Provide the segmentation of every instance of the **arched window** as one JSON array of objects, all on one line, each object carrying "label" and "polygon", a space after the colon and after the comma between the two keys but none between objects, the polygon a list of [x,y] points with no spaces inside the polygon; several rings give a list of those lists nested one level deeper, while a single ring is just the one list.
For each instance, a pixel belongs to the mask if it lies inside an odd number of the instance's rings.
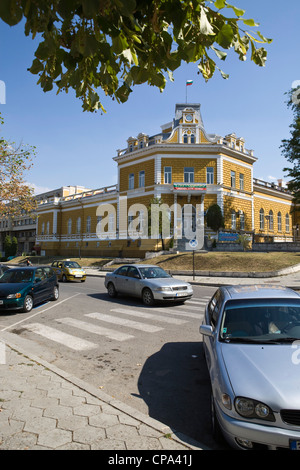
[{"label": "arched window", "polygon": [[49,235],[50,233],[50,222],[48,221],[46,225],[46,234]]},{"label": "arched window", "polygon": [[79,217],[77,218],[76,227],[76,232],[79,233],[81,232],[81,218]]},{"label": "arched window", "polygon": [[194,144],[195,142],[195,135],[193,134],[191,134],[191,144]]},{"label": "arched window", "polygon": [[68,220],[68,234],[70,235],[72,232],[72,220],[70,217]]},{"label": "arched window", "polygon": [[269,230],[273,230],[274,229],[274,225],[273,212],[271,209],[269,212]]},{"label": "arched window", "polygon": [[278,212],[277,216],[277,220],[278,230],[280,233],[282,230],[282,217],[281,212]]},{"label": "arched window", "polygon": [[91,218],[92,217],[88,216],[86,222],[86,232],[89,233],[91,232]]},{"label": "arched window", "polygon": [[186,145],[188,142],[188,138],[187,134],[184,134],[183,139],[183,141]]},{"label": "arched window", "polygon": [[264,230],[264,210],[262,209],[260,209],[259,216],[259,220],[260,230]]}]

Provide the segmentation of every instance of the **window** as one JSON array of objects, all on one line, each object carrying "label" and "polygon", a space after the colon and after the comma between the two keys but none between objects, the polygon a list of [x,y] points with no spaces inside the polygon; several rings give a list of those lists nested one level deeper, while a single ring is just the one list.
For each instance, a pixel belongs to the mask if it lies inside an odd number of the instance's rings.
[{"label": "window", "polygon": [[259,217],[260,230],[264,230],[264,211],[265,210],[261,209],[260,208]]},{"label": "window", "polygon": [[184,170],[184,182],[187,183],[193,183],[194,181],[194,168],[190,167],[185,167]]},{"label": "window", "polygon": [[269,212],[269,230],[274,230],[274,225],[273,212],[271,209]]},{"label": "window", "polygon": [[290,225],[289,214],[287,213],[285,218],[286,220],[286,224],[285,222],[286,228],[286,232],[289,232],[290,230]]},{"label": "window", "polygon": [[41,234],[44,235],[45,231],[45,223],[42,223],[42,225]]},{"label": "window", "polygon": [[172,167],[164,167],[164,183],[167,184],[171,184],[172,182]]},{"label": "window", "polygon": [[81,232],[81,218],[79,217],[77,218],[76,227],[76,232],[77,234]]},{"label": "window", "polygon": [[134,174],[132,173],[130,174],[129,175],[129,190],[134,189]]},{"label": "window", "polygon": [[89,233],[91,232],[91,218],[92,217],[88,216],[86,222],[86,232]]},{"label": "window", "polygon": [[240,214],[240,230],[245,230],[245,216],[244,212],[241,211]]},{"label": "window", "polygon": [[207,167],[206,170],[206,180],[207,184],[214,184],[214,168],[212,167]]},{"label": "window", "polygon": [[48,221],[46,225],[46,234],[49,235],[50,233],[50,222]]},{"label": "window", "polygon": [[240,190],[244,190],[244,174],[240,173],[239,176],[239,184]]},{"label": "window", "polygon": [[187,134],[184,134],[183,140],[186,145],[188,142],[188,138]]},{"label": "window", "polygon": [[68,220],[68,234],[70,235],[72,232],[72,220],[70,217]]},{"label": "window", "polygon": [[231,187],[234,188],[236,187],[236,175],[235,171],[231,171]]},{"label": "window", "polygon": [[233,209],[231,212],[231,228],[232,230],[236,230],[236,213]]},{"label": "window", "polygon": [[140,171],[139,174],[139,187],[144,187],[145,185],[145,171]]},{"label": "window", "polygon": [[282,217],[281,212],[278,212],[277,216],[277,220],[278,230],[280,233],[282,230]]},{"label": "window", "polygon": [[191,144],[194,144],[195,142],[195,135],[193,134],[191,134]]}]

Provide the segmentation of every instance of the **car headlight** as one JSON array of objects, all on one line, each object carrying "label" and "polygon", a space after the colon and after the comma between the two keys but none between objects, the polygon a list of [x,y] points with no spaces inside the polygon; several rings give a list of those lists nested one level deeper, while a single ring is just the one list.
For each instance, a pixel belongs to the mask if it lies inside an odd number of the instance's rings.
[{"label": "car headlight", "polygon": [[265,404],[255,400],[243,397],[237,397],[235,400],[235,408],[238,413],[242,416],[246,418],[252,418],[250,419],[257,418],[262,419],[270,421],[275,421],[274,415],[271,409]]},{"label": "car headlight", "polygon": [[155,290],[157,291],[172,292],[172,288],[170,287],[157,287]]},{"label": "car headlight", "polygon": [[21,298],[21,293],[16,293],[14,294],[10,294],[6,297],[9,299],[16,298]]}]

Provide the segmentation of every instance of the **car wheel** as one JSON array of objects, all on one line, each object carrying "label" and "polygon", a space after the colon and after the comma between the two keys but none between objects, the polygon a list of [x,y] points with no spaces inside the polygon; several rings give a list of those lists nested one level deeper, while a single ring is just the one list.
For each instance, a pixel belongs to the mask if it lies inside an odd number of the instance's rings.
[{"label": "car wheel", "polygon": [[215,408],[215,404],[213,394],[211,394],[211,418],[212,434],[214,439],[217,443],[221,443],[225,441],[224,440],[220,425],[217,416]]},{"label": "car wheel", "polygon": [[149,288],[145,288],[142,293],[142,299],[144,304],[148,306],[152,306],[154,303],[154,298],[152,292]]},{"label": "car wheel", "polygon": [[65,282],[63,283],[67,282],[67,278],[64,274],[62,277],[62,282]]},{"label": "car wheel", "polygon": [[27,313],[31,311],[33,307],[33,298],[29,295],[27,295],[24,300],[23,308],[23,312]]},{"label": "car wheel", "polygon": [[117,296],[117,292],[113,283],[111,282],[110,282],[107,287],[108,295],[112,298],[116,297]]},{"label": "car wheel", "polygon": [[51,299],[55,301],[58,300],[59,296],[59,290],[57,286],[56,285],[53,289],[53,294]]}]

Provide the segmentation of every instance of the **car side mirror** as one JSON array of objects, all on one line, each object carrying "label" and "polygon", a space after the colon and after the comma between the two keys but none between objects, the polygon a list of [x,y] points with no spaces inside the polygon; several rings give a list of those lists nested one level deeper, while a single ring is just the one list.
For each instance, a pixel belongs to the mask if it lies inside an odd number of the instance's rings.
[{"label": "car side mirror", "polygon": [[213,331],[212,326],[208,325],[201,325],[199,329],[200,333],[201,334],[205,336],[212,337],[213,335]]}]

